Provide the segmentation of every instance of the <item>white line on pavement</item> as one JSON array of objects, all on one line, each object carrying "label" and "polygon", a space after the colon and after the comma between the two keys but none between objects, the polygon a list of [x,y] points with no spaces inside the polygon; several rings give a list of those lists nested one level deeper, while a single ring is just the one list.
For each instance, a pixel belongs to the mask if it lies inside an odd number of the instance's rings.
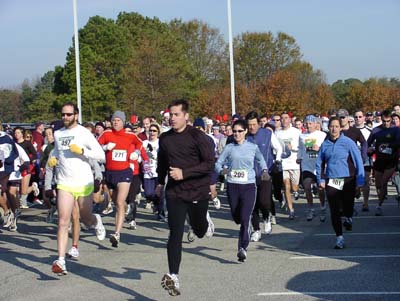
[{"label": "white line on pavement", "polygon": [[387,218],[400,218],[400,216],[355,216],[357,217],[353,217],[353,219],[372,219]]},{"label": "white line on pavement", "polygon": [[[347,232],[346,231],[345,236],[348,236],[353,235],[351,236],[360,235],[400,235],[400,232],[378,232],[372,233],[374,232],[368,233],[351,233]],[[315,236],[332,236],[336,234],[334,233],[319,233],[315,234],[313,235]]]},{"label": "white line on pavement", "polygon": [[300,259],[340,259],[359,258],[400,258],[400,255],[391,254],[389,255],[358,255],[330,256],[295,256],[288,258],[291,259],[297,260]]},{"label": "white line on pavement", "polygon": [[395,292],[397,291],[391,292],[387,292],[381,291],[383,292],[280,292],[260,293],[256,294],[259,296],[278,296],[299,295],[323,295],[321,296],[328,295],[400,295],[400,292]]}]

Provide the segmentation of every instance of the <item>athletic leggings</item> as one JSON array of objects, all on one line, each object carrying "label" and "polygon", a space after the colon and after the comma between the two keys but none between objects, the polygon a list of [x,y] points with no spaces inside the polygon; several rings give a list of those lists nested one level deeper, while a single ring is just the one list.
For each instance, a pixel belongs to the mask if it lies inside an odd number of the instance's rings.
[{"label": "athletic leggings", "polygon": [[397,168],[393,167],[391,168],[380,170],[374,169],[375,183],[378,196],[379,204],[380,206],[384,201],[385,197],[387,193],[387,184],[390,178],[393,174]]},{"label": "athletic leggings", "polygon": [[354,200],[355,194],[355,177],[349,177],[344,179],[344,185],[342,190],[339,190],[328,185],[328,178],[325,185],[326,194],[329,204],[330,208],[331,218],[332,225],[337,236],[341,235],[343,234],[342,227],[342,223],[341,218],[342,212],[345,217],[352,217],[353,215]]},{"label": "athletic leggings", "polygon": [[248,184],[239,184],[227,183],[227,193],[228,201],[230,205],[231,213],[233,219],[236,224],[240,224],[240,228],[238,245],[238,249],[243,248],[246,250],[249,244],[250,238],[250,218],[254,208],[256,199],[256,186],[254,183]]},{"label": "athletic leggings", "polygon": [[182,246],[182,241],[186,217],[188,214],[191,225],[193,231],[197,237],[202,238],[208,230],[208,222],[206,217],[208,208],[209,199],[195,202],[188,202],[177,200],[173,200],[167,199],[168,221],[170,232],[167,245],[168,262],[169,266],[169,272],[175,274],[179,274],[179,269],[181,260]]},{"label": "athletic leggings", "polygon": [[261,179],[257,179],[257,187],[256,200],[251,220],[254,232],[255,231],[261,230],[259,225],[260,221],[260,217],[259,213],[261,212],[264,220],[268,219],[270,213],[272,209],[272,180],[264,181],[259,180]]}]

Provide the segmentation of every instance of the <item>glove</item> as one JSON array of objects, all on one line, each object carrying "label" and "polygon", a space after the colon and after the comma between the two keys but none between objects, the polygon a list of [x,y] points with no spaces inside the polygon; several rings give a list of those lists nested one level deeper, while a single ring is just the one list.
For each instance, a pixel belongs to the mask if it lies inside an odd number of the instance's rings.
[{"label": "glove", "polygon": [[101,180],[99,179],[95,179],[94,182],[94,193],[96,193],[100,190]]},{"label": "glove", "polygon": [[229,173],[229,169],[225,167],[224,167],[221,172],[221,176],[222,174],[223,176],[228,174]]},{"label": "glove", "polygon": [[83,155],[84,151],[83,148],[82,148],[75,144],[71,144],[69,147],[70,151],[74,153],[79,155]]},{"label": "glove", "polygon": [[116,145],[116,143],[111,142],[107,143],[109,144],[103,145],[103,150],[106,151],[111,151]]},{"label": "glove", "polygon": [[47,162],[50,167],[55,167],[57,165],[58,161],[56,157],[51,157],[47,160],[49,161]]},{"label": "glove", "polygon": [[139,159],[140,152],[137,150],[136,150],[130,154],[130,160],[134,161]]},{"label": "glove", "polygon": [[269,181],[271,177],[270,176],[268,172],[268,170],[263,170],[261,177],[261,181]]}]

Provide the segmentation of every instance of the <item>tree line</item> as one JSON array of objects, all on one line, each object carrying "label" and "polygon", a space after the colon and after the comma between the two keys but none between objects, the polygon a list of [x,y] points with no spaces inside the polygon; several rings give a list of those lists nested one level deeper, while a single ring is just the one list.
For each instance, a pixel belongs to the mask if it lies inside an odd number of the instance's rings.
[{"label": "tree line", "polygon": [[[128,114],[159,116],[160,111],[164,110],[172,98],[190,98],[193,116],[210,116],[231,114],[228,47],[219,30],[199,20],[184,21],[177,19],[167,22],[133,13],[121,12],[115,20],[97,16],[91,17],[85,26],[79,30],[81,73],[82,113],[84,121],[104,120],[116,109],[124,110]],[[372,111],[388,108],[400,100],[400,82],[398,78],[373,78],[363,81],[356,79],[339,80],[329,86],[322,71],[314,69],[310,63],[304,60],[301,50],[294,37],[282,32],[246,32],[234,37],[234,56],[236,103],[236,111],[243,114],[251,110],[269,114],[286,110],[294,112],[298,117],[310,113],[325,113],[331,108],[345,108],[351,111],[357,108]],[[60,106],[67,101],[76,101],[75,58],[73,40],[67,53],[65,66],[57,66],[35,81],[25,80],[18,89],[0,89],[1,118],[3,122],[31,122],[39,120],[49,121],[59,118]]]}]

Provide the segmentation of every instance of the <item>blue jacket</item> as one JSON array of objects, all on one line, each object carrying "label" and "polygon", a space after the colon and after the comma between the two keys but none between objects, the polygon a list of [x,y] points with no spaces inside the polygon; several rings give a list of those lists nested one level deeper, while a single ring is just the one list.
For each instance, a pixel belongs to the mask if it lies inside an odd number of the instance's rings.
[{"label": "blue jacket", "polygon": [[[272,170],[273,162],[274,157],[273,156],[271,142],[271,137],[272,133],[271,131],[264,128],[259,128],[256,134],[254,135],[249,134],[247,137],[247,141],[251,142],[252,143],[257,144],[263,156],[268,168],[268,172]],[[256,176],[261,176],[262,171],[256,163],[255,166]]]},{"label": "blue jacket", "polygon": [[[350,172],[348,162],[350,156],[356,169],[356,182],[357,186],[363,186],[365,182],[365,177],[363,163],[359,149],[353,140],[341,134],[337,140],[335,141],[330,140],[329,138],[325,140],[321,146],[317,160],[316,167],[316,175],[318,184],[324,183],[326,178],[332,179],[349,177],[353,176]],[[325,172],[321,169],[325,166]]]}]

